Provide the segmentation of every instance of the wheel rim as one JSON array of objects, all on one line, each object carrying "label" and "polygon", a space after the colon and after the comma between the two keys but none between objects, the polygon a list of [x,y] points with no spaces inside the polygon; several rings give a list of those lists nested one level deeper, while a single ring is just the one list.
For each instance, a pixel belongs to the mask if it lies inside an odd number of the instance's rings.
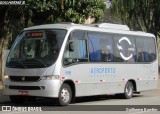
[{"label": "wheel rim", "polygon": [[131,85],[127,85],[126,90],[125,91],[128,96],[131,96],[133,92],[133,87]]},{"label": "wheel rim", "polygon": [[69,92],[67,88],[63,88],[61,92],[61,98],[63,102],[68,102],[70,98],[70,96]]}]

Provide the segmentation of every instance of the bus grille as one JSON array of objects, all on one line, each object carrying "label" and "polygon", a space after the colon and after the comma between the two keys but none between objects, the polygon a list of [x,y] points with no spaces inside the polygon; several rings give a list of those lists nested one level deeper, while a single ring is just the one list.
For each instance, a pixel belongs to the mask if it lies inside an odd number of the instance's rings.
[{"label": "bus grille", "polygon": [[9,76],[10,80],[16,82],[35,82],[40,80],[40,76]]},{"label": "bus grille", "polygon": [[40,90],[42,89],[38,86],[9,86],[9,89],[24,90]]}]

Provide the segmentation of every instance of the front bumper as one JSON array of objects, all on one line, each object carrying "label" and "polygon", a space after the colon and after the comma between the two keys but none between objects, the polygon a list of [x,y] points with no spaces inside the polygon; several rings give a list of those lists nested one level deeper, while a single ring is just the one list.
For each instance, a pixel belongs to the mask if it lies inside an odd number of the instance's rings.
[{"label": "front bumper", "polygon": [[27,96],[45,97],[49,97],[56,98],[58,97],[59,91],[61,85],[61,81],[57,79],[58,80],[41,80],[38,82],[12,82],[8,80],[4,82],[4,84],[3,91],[4,95],[21,95],[20,92],[27,92]]}]

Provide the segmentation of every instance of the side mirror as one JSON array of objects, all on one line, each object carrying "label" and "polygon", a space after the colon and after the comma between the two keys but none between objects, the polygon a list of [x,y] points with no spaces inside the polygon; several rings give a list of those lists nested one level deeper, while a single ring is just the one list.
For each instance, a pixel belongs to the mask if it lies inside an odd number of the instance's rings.
[{"label": "side mirror", "polygon": [[73,41],[70,41],[69,44],[69,51],[72,51],[73,53],[74,49],[74,45]]}]

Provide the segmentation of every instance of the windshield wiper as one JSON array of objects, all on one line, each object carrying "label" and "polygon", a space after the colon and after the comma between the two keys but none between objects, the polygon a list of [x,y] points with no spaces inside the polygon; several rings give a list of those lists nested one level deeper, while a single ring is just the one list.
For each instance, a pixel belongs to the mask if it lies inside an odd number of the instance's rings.
[{"label": "windshield wiper", "polygon": [[27,68],[28,67],[19,61],[17,60],[14,61],[10,61],[13,63],[17,63],[23,67],[23,68]]}]

